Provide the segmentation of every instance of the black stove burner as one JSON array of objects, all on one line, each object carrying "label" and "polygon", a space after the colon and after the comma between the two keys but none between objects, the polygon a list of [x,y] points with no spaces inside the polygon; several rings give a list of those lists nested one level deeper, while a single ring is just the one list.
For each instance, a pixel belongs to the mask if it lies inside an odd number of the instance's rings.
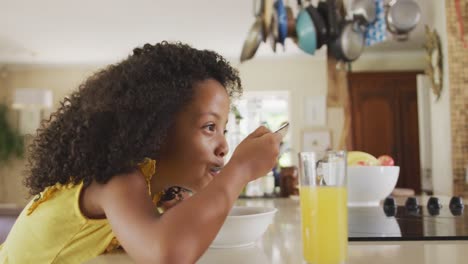
[{"label": "black stove burner", "polygon": [[468,212],[464,210],[463,202],[460,197],[453,197],[449,206],[442,206],[438,198],[432,196],[428,201],[426,207],[419,205],[417,199],[413,197],[408,198],[404,206],[397,206],[393,198],[389,197],[384,202],[383,207],[349,207],[349,241],[381,241],[424,240],[468,240]]}]

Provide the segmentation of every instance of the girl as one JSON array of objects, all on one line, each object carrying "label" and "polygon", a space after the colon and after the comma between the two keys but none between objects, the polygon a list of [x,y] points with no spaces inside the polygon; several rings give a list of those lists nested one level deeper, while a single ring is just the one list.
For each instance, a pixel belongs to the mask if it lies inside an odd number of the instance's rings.
[{"label": "girl", "polygon": [[[213,240],[242,189],[246,183],[266,174],[275,164],[279,151],[281,135],[260,127],[246,138],[235,150],[228,164],[223,163],[228,150],[225,136],[231,98],[242,93],[241,82],[237,72],[219,55],[211,51],[200,51],[183,44],[163,42],[134,49],[133,54],[119,64],[112,65],[90,77],[80,88],[64,101],[48,122],[39,130],[31,149],[29,174],[25,181],[34,197],[19,216],[4,244],[0,248],[0,263],[80,263],[120,246],[138,263],[194,263],[204,252]],[[192,197],[161,214],[164,210],[193,193]]]}]

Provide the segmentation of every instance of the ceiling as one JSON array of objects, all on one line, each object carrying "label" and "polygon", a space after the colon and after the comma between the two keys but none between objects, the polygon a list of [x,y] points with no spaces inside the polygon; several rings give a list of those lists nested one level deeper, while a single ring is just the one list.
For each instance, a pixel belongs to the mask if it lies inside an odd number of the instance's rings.
[{"label": "ceiling", "polygon": [[[16,0],[12,1],[0,0],[0,64],[90,64],[114,62],[127,56],[134,47],[149,43],[154,43],[164,40],[186,42],[197,48],[212,49],[229,58],[238,58],[241,52],[243,42],[253,21],[253,0],[181,0],[177,1],[159,0],[82,0],[78,1],[52,0]],[[422,21],[411,34],[409,41],[401,43],[392,40],[366,49],[366,52],[376,52],[402,50],[421,50],[424,37],[423,25],[429,21],[433,10],[427,0],[417,0],[422,10]],[[279,54],[274,54],[266,44],[261,45],[257,56],[310,56],[301,52],[292,41],[288,41],[284,53],[281,48]],[[323,51],[316,54],[316,56],[323,56]],[[295,0],[290,0],[291,4],[296,4]]]}]

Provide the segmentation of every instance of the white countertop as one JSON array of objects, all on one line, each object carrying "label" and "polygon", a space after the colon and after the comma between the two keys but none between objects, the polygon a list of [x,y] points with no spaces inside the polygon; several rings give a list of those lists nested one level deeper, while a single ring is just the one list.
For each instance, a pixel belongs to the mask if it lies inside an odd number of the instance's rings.
[{"label": "white countertop", "polygon": [[[274,221],[262,238],[252,247],[233,249],[208,249],[197,263],[204,264],[226,263],[245,264],[251,263],[260,264],[293,264],[304,263],[302,256],[301,225],[299,207],[299,201],[291,199],[244,199],[238,200],[237,205],[278,207]],[[350,242],[348,264],[367,263],[382,263],[414,264],[423,263],[429,264],[444,263],[459,264],[468,262],[468,241],[417,241],[413,242]],[[129,257],[123,252],[112,254],[102,255],[88,262],[89,264],[126,263],[133,263]]]}]

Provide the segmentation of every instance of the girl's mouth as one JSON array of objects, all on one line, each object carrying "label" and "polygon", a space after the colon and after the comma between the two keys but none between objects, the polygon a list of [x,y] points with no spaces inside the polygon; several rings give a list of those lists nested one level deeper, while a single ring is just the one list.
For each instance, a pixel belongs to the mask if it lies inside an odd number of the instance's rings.
[{"label": "girl's mouth", "polygon": [[210,174],[214,176],[218,175],[220,172],[222,168],[223,167],[217,166],[216,166],[211,168],[210,169]]}]

